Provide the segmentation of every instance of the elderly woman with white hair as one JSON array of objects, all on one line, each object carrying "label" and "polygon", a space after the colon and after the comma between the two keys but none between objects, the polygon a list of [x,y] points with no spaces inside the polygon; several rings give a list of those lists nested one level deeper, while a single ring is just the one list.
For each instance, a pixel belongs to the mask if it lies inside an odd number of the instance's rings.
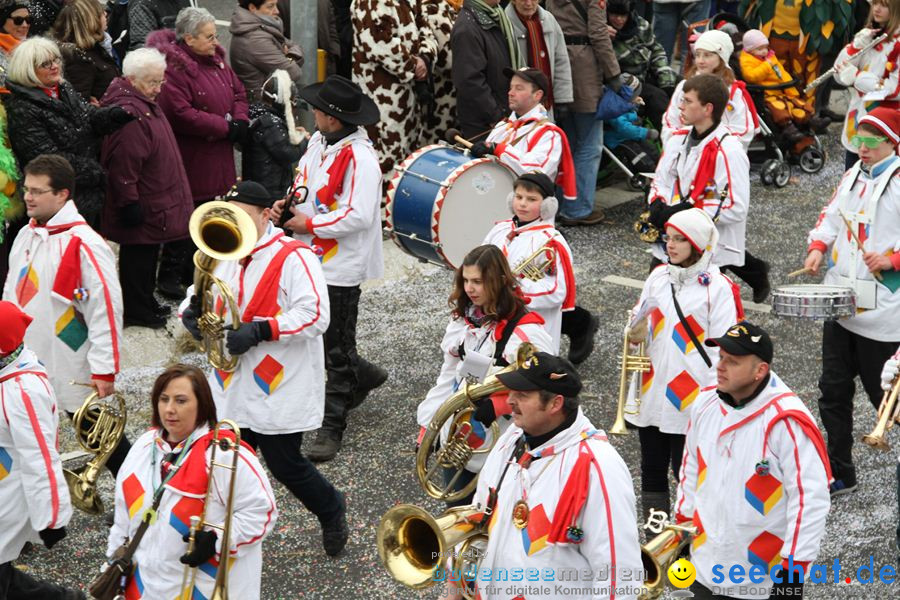
[{"label": "elderly woman with white hair", "polygon": [[8,117],[8,132],[12,149],[21,166],[41,154],[58,154],[67,159],[76,172],[76,186],[74,199],[79,211],[94,229],[98,229],[100,215],[105,197],[105,173],[98,160],[100,137],[112,132],[134,118],[120,107],[97,108],[87,104],[63,77],[60,51],[56,43],[44,38],[29,38],[16,47],[11,56],[6,86],[10,93],[4,99]]},{"label": "elderly woman with white hair", "polygon": [[[164,30],[154,32],[147,38],[147,46],[159,49],[167,58],[166,82],[157,100],[173,128],[189,179],[194,203],[199,204],[224,194],[237,181],[233,150],[234,143],[245,141],[249,127],[248,108],[244,86],[225,61],[225,51],[217,42],[215,19],[207,9],[188,7],[178,13],[175,32]],[[190,245],[178,257],[164,251],[164,262],[158,289],[165,296],[175,299],[183,298],[186,285],[192,281],[193,269],[190,259]],[[180,281],[167,278],[175,275]]]},{"label": "elderly woman with white hair", "polygon": [[164,328],[166,310],[153,298],[160,244],[188,238],[188,222],[193,206],[189,183],[173,131],[163,111],[156,100],[166,79],[166,59],[157,49],[141,48],[127,54],[123,63],[123,76],[112,81],[102,99],[102,106],[119,106],[136,119],[105,138],[101,150],[101,163],[107,170],[107,201],[104,208],[102,234],[121,245],[119,275],[123,296],[125,326],[133,325],[155,328]]}]

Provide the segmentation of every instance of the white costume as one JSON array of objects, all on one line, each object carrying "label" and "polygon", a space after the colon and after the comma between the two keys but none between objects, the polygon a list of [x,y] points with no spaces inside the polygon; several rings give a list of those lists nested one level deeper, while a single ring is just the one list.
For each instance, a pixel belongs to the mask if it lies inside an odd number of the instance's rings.
[{"label": "white costume", "polygon": [[295,236],[309,245],[321,260],[325,278],[329,285],[349,287],[359,285],[365,280],[382,277],[383,269],[380,205],[382,194],[382,176],[378,158],[364,128],[360,127],[354,132],[332,145],[327,145],[321,133],[317,131],[310,139],[307,151],[300,160],[294,190],[308,189],[308,194],[304,202],[296,206],[295,213],[305,215],[308,233]]},{"label": "white costume", "polygon": [[[547,351],[555,355],[558,354],[562,322],[562,311],[571,310],[575,305],[575,282],[571,251],[566,241],[551,222],[539,219],[519,228],[513,219],[497,222],[487,235],[482,243],[497,246],[505,255],[512,270],[543,246],[549,243],[556,252],[555,266],[537,282],[520,275],[519,281],[522,291],[528,302],[528,308],[540,314],[544,321],[544,328],[553,340],[553,347]],[[543,255],[538,260],[545,260]]]},{"label": "white costume", "polygon": [[[635,598],[643,582],[643,575],[632,479],[627,466],[607,439],[604,432],[596,429],[579,408],[574,423],[538,447],[529,449],[517,462],[513,457],[516,443],[524,433],[517,425],[510,426],[490,453],[478,480],[475,502],[486,507],[490,488],[500,485],[496,505],[491,516],[488,545],[479,567],[477,584],[482,600],[511,600],[521,593],[510,587],[529,585],[533,589],[522,593],[529,600],[559,600],[576,597],[596,600],[613,597],[617,599]],[[505,571],[512,582],[513,569],[535,569],[538,574],[553,569],[555,580],[516,584],[502,579]],[[524,500],[529,508],[527,525],[521,530],[513,522],[514,505]],[[587,491],[582,506],[575,500],[574,506],[564,510],[562,499],[578,496],[576,488]],[[570,527],[577,527],[583,531],[583,539],[573,542],[568,536]],[[612,585],[620,589],[614,595],[609,592]],[[508,463],[509,467],[501,483],[501,476]]]},{"label": "white costume", "polygon": [[[182,537],[189,532],[190,517],[203,511],[208,479],[212,432],[204,423],[185,442],[177,459],[168,460],[178,471],[164,486],[156,520],[148,528],[134,555],[134,573],[127,581],[125,594],[126,600],[150,600],[179,598],[185,565],[178,560],[188,549]],[[229,597],[251,600],[259,600],[262,566],[262,541],[272,530],[278,515],[272,490],[264,470],[252,450],[242,446],[237,467],[230,537],[230,564],[228,574]],[[109,533],[107,551],[109,557],[137,531],[144,514],[153,504],[154,490],[163,483],[161,462],[174,449],[160,437],[161,431],[155,428],[144,433],[132,446],[118,473],[115,492],[115,522]],[[231,471],[224,468],[213,468],[214,485],[206,511],[205,521],[218,525],[223,524]],[[197,568],[195,586],[188,595],[193,598],[210,598],[220,558],[222,532],[217,530],[216,555]],[[216,448],[216,461],[231,466],[233,453]]]},{"label": "white costume", "polygon": [[[900,70],[897,65],[900,58],[900,34],[895,34],[868,51],[853,64],[849,64],[834,74],[835,81],[850,88],[850,100],[841,137],[842,145],[853,154],[859,152],[850,143],[850,139],[857,134],[858,123],[868,112],[877,107],[900,109]],[[845,47],[835,60],[835,65],[839,65],[859,52],[880,34],[880,30],[862,29],[854,38],[853,42]]]},{"label": "white costume", "polygon": [[[816,559],[830,506],[828,460],[823,439],[809,410],[775,373],[770,373],[769,381],[758,395],[737,410],[718,397],[714,387],[704,390],[696,402],[688,429],[675,509],[677,522],[692,521],[699,533],[693,540],[690,559],[697,571],[697,581],[723,595],[739,598],[767,598],[773,581],[767,576],[772,567],[780,563],[787,566],[789,557],[803,566]],[[745,574],[757,564],[766,574],[762,583],[754,584],[745,578],[742,592],[738,585],[729,585],[728,571],[736,565],[742,566]],[[713,570],[713,565],[720,565],[718,575]]]},{"label": "white costume", "polygon": [[668,263],[657,267],[646,280],[634,313],[639,314],[646,305],[649,319],[647,339],[651,370],[641,375],[639,395],[640,405],[638,414],[625,414],[626,420],[639,427],[654,426],[664,433],[685,435],[692,406],[701,389],[715,384],[718,348],[703,347],[713,366],[707,366],[680,320],[674,305],[671,284],[675,284],[679,304],[686,320],[700,343],[705,340],[722,336],[733,324],[743,319],[743,311],[737,286],[714,265],[709,265],[705,270],[689,268],[679,269]]},{"label": "white costume", "polygon": [[0,407],[3,417],[0,421],[0,564],[17,559],[25,542],[41,543],[37,532],[49,528],[56,529],[66,526],[72,515],[72,507],[57,448],[58,411],[56,399],[45,369],[32,351],[25,346],[17,357],[0,370]]},{"label": "white costume", "polygon": [[114,255],[108,244],[86,224],[72,201],[68,201],[44,226],[31,222],[18,233],[10,253],[10,266],[3,292],[3,299],[13,302],[35,319],[25,336],[25,342],[39,356],[46,367],[61,408],[72,413],[81,406],[86,395],[84,388],[70,385],[70,381],[87,382],[94,376],[113,381],[120,368],[122,317],[122,298]]},{"label": "white costume", "polygon": [[[744,266],[746,227],[750,198],[749,161],[738,140],[722,122],[698,142],[691,147],[690,129],[678,130],[667,142],[657,167],[648,197],[650,203],[660,200],[669,206],[693,199],[695,208],[702,208],[716,221],[720,239],[713,255],[713,264],[720,265]],[[652,246],[653,255],[662,261],[666,260],[664,246],[659,243]]]},{"label": "white costume", "polygon": [[[213,369],[209,379],[220,417],[234,420],[240,426],[261,434],[291,433],[314,430],[320,426],[324,412],[325,367],[322,335],[327,328],[330,316],[328,295],[322,269],[314,253],[302,243],[285,236],[282,230],[271,225],[244,261],[219,261],[213,273],[232,289],[243,322],[269,321],[273,339],[261,342],[240,356],[237,368],[231,373]],[[181,307],[183,312],[194,292],[192,285]],[[232,321],[227,306],[221,306],[227,324]]]},{"label": "white costume", "polygon": [[[900,157],[892,155],[872,167],[868,173],[862,171],[860,161],[846,172],[828,205],[822,210],[815,228],[808,235],[809,250],[817,249],[823,252],[832,265],[825,274],[824,283],[851,287],[857,291],[857,308],[867,309],[850,318],[839,321],[840,326],[863,337],[880,341],[895,341],[899,338],[897,324],[900,320],[900,235]],[[875,251],[891,258],[894,269],[881,273],[883,280],[879,282],[864,264],[862,252],[846,228],[841,213],[850,221],[866,251]]]},{"label": "white costume", "polygon": [[[734,135],[740,140],[742,147],[745,152],[759,129],[758,118],[752,101],[747,93],[743,82],[737,81],[731,84],[729,92],[729,100],[721,119],[721,123]],[[677,85],[662,120],[661,142],[665,146],[671,138],[677,131],[686,127],[681,118],[680,106],[684,95],[683,88],[686,80],[682,80]]]},{"label": "white costume", "polygon": [[563,153],[564,134],[552,121],[543,105],[540,103],[519,118],[513,111],[508,118],[497,123],[486,139],[486,143],[498,144],[495,154],[502,163],[506,165],[518,175],[537,170],[544,173],[554,181],[557,177]]}]

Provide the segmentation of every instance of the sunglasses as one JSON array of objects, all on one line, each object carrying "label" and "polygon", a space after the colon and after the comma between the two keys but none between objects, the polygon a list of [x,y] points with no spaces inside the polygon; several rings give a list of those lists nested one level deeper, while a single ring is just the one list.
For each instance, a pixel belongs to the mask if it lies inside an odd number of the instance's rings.
[{"label": "sunglasses", "polygon": [[854,135],[850,140],[851,145],[858,149],[863,145],[870,149],[874,149],[887,140],[887,138],[883,136],[877,136],[871,137],[858,135]]},{"label": "sunglasses", "polygon": [[29,15],[28,16],[24,16],[8,17],[12,21],[15,26],[20,26],[24,23],[28,23],[29,25],[33,23],[33,17]]}]

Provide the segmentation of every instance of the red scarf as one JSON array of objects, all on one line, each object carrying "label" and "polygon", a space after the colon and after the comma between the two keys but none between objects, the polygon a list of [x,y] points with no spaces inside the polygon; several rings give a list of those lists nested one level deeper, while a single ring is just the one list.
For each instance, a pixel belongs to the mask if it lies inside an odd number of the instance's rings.
[{"label": "red scarf", "polygon": [[528,142],[527,150],[530,152],[544,134],[549,131],[554,131],[560,134],[562,146],[562,152],[557,177],[555,183],[563,189],[563,195],[565,200],[575,200],[577,197],[577,192],[574,163],[568,141],[564,132],[558,126],[548,123]]},{"label": "red scarf", "polygon": [[692,188],[689,195],[693,203],[695,208],[703,209],[706,189],[708,183],[715,180],[715,175],[717,156],[720,149],[720,139],[715,139],[707,144],[702,151]]},{"label": "red scarf", "polygon": [[[549,55],[538,10],[530,17],[525,17],[516,11],[516,15],[526,28],[527,60],[528,65],[543,72],[549,82],[553,82]],[[552,84],[543,97],[542,104],[548,111],[552,109],[553,103]]]},{"label": "red scarf", "polygon": [[73,235],[64,252],[58,268],[51,292],[55,296],[67,303],[71,303],[75,298],[76,292],[81,286],[81,271],[80,252],[83,241],[78,237]]},{"label": "red scarf", "polygon": [[254,317],[275,317],[280,310],[277,301],[277,297],[281,275],[284,263],[291,253],[301,248],[309,248],[306,244],[297,240],[287,239],[283,243],[282,248],[278,251],[267,267],[257,286],[253,295],[246,307],[241,318],[242,322],[251,322]]},{"label": "red scarf", "polygon": [[329,178],[327,185],[319,189],[316,193],[317,200],[322,205],[328,207],[334,202],[334,198],[342,192],[345,173],[349,163],[353,158],[352,144],[348,144],[340,150],[328,170]]}]

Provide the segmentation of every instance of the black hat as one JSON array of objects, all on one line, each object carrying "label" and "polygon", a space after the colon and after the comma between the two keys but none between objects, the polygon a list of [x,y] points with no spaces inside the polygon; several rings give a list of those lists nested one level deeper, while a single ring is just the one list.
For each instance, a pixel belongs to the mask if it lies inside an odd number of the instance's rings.
[{"label": "black hat", "polygon": [[606,7],[607,14],[627,15],[631,13],[632,7],[630,0],[608,0]]},{"label": "black hat", "polygon": [[704,344],[709,347],[717,346],[731,354],[740,356],[749,355],[755,355],[768,364],[772,362],[774,351],[771,339],[767,332],[760,327],[746,321],[742,321],[730,327],[723,337],[705,340]]},{"label": "black hat", "polygon": [[535,185],[540,189],[544,198],[552,196],[555,196],[555,184],[546,174],[540,171],[533,171],[522,174],[518,177],[514,184],[514,188],[518,185],[520,181],[526,181]]},{"label": "black hat", "polygon": [[521,78],[534,84],[546,94],[549,93],[550,85],[548,78],[542,71],[527,66],[514,70],[508,67],[503,70],[504,75],[508,77],[516,76]]},{"label": "black hat", "polygon": [[298,95],[309,104],[327,114],[345,123],[352,125],[369,125],[380,121],[380,112],[378,107],[372,99],[365,95],[360,87],[349,79],[339,75],[331,75],[323,82],[310,85],[300,90]]},{"label": "black hat", "polygon": [[29,9],[30,14],[30,8],[28,0],[0,0],[0,25],[2,25],[10,16],[15,10],[23,8]]},{"label": "black hat", "polygon": [[566,359],[543,352],[536,352],[533,357],[529,359],[517,370],[496,375],[500,382],[510,390],[523,391],[543,390],[569,398],[576,397],[581,390],[582,384],[579,376],[573,364]]},{"label": "black hat", "polygon": [[252,181],[242,181],[234,185],[225,196],[224,200],[229,201],[235,201],[250,205],[259,206],[265,208],[271,208],[274,200],[267,190],[259,183]]}]

